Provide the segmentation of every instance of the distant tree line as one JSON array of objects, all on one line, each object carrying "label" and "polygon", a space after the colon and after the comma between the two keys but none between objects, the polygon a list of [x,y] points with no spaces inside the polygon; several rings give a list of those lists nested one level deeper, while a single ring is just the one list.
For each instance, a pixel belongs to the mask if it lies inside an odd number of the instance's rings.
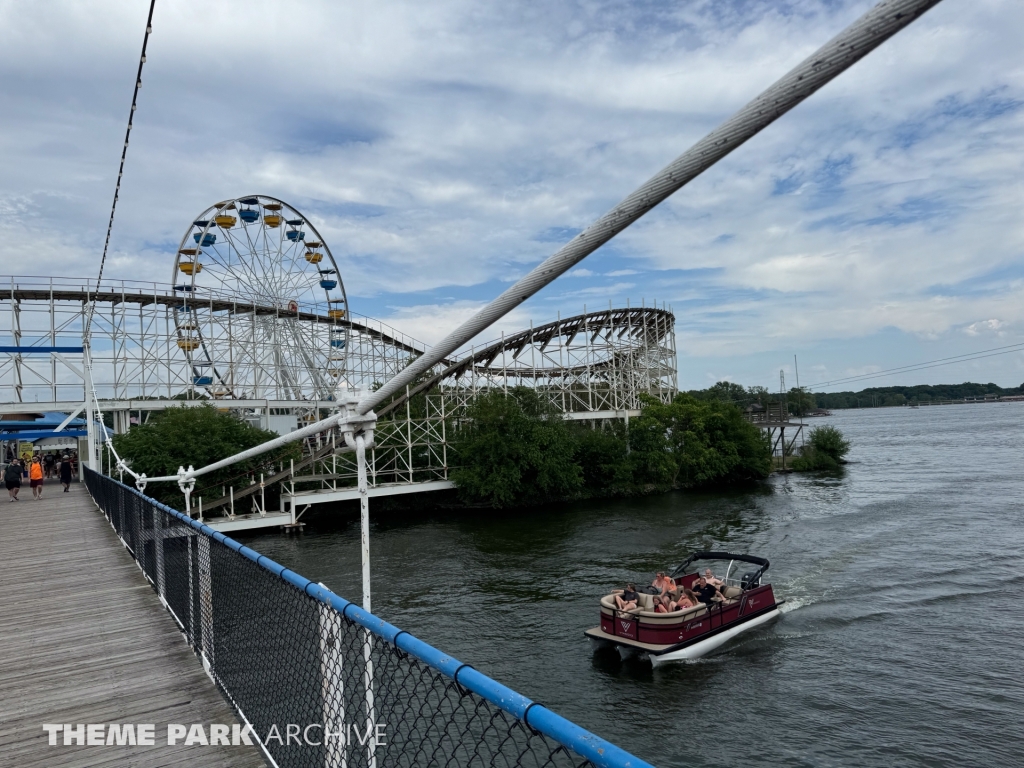
[{"label": "distant tree line", "polygon": [[731,382],[724,381],[702,390],[692,390],[686,393],[698,401],[715,401],[731,403],[746,411],[769,408],[769,404],[784,402],[789,413],[793,415],[805,415],[817,409],[833,410],[851,408],[888,407],[936,401],[961,400],[965,398],[979,398],[989,395],[1003,396],[1024,394],[1024,384],[1014,388],[1003,388],[993,383],[983,384],[968,382],[962,384],[874,387],[855,392],[851,391],[824,393],[809,392],[804,388],[791,388],[786,393],[771,392],[765,387],[747,387]]},{"label": "distant tree line", "polygon": [[993,383],[985,384],[966,382],[961,384],[875,387],[855,392],[814,393],[813,397],[817,407],[831,410],[848,408],[888,407],[936,401],[961,400],[965,398],[979,398],[988,395],[1004,396],[1024,394],[1024,384],[1014,388],[1003,388]]}]

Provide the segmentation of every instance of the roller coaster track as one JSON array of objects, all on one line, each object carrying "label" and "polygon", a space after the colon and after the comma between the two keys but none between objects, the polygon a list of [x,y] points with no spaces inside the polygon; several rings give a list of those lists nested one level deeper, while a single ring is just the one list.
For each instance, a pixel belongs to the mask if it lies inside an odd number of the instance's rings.
[{"label": "roller coaster track", "polygon": [[[436,388],[442,381],[459,378],[468,374],[505,376],[535,380],[567,374],[596,373],[622,363],[614,359],[633,347],[628,345],[642,339],[645,344],[664,344],[673,333],[675,318],[669,310],[646,307],[612,309],[580,314],[514,333],[471,352],[393,399],[375,411],[379,420],[393,413],[410,398]],[[494,365],[509,352],[514,362],[532,345],[543,352],[556,340],[568,347],[580,336],[592,345],[603,334],[613,351],[602,360],[576,365],[518,366]],[[300,481],[295,472],[315,464],[335,450],[334,445],[325,445],[292,466],[263,478],[263,488],[293,478]],[[257,493],[262,487],[258,484],[252,484],[209,503],[203,502],[204,514]]]},{"label": "roller coaster track", "polygon": [[[106,303],[115,304],[128,303],[145,306],[154,304],[169,307],[179,307],[186,303],[190,306],[201,306],[214,312],[285,317],[326,325],[344,327],[416,356],[425,353],[423,349],[369,326],[348,320],[335,320],[326,315],[301,310],[291,311],[286,308],[224,298],[189,297],[183,298],[181,294],[115,291],[111,290],[68,289],[24,288],[17,286],[0,291],[0,298],[16,301],[64,301],[85,303]],[[446,360],[449,364],[454,361]]]}]

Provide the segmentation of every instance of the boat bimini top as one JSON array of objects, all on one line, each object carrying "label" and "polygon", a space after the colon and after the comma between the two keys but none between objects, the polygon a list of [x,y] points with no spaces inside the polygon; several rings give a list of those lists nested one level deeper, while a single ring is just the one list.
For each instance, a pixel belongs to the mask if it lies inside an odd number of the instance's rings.
[{"label": "boat bimini top", "polygon": [[729,561],[729,566],[724,580],[728,581],[734,562],[742,562],[760,566],[756,571],[751,571],[743,574],[744,589],[749,585],[758,585],[764,572],[768,570],[770,563],[768,559],[747,555],[736,554],[720,551],[699,551],[693,553],[670,573],[671,578],[676,578],[685,574],[688,567],[696,561],[706,560]]}]

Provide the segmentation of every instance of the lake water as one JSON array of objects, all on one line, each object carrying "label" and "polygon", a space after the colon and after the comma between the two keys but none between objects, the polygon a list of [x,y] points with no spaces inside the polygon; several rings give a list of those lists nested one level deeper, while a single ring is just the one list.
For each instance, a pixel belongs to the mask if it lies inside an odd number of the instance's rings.
[{"label": "lake water", "polygon": [[[1024,403],[846,411],[814,422],[838,425],[854,445],[842,476],[776,475],[762,490],[745,493],[671,494],[639,499],[572,504],[528,512],[432,512],[376,516],[372,528],[374,612],[657,766],[1007,766],[1024,764],[1024,472]],[[645,581],[697,549],[726,549],[770,558],[769,579],[788,603],[779,621],[754,631],[706,659],[657,668],[591,650],[581,631],[597,624],[597,598],[627,580]],[[248,540],[257,550],[355,600],[361,595],[357,518],[344,513],[310,527],[301,537],[265,535]]]}]

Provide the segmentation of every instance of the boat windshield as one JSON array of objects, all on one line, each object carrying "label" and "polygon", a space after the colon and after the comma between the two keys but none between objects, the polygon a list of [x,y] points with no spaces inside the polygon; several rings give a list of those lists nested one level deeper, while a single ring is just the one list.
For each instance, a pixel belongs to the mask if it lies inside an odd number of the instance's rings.
[{"label": "boat windshield", "polygon": [[769,563],[766,559],[720,552],[699,552],[694,554],[672,572],[674,579],[693,574],[704,576],[710,572],[712,582],[719,586],[737,587],[744,589],[757,585],[769,583],[765,576]]}]

